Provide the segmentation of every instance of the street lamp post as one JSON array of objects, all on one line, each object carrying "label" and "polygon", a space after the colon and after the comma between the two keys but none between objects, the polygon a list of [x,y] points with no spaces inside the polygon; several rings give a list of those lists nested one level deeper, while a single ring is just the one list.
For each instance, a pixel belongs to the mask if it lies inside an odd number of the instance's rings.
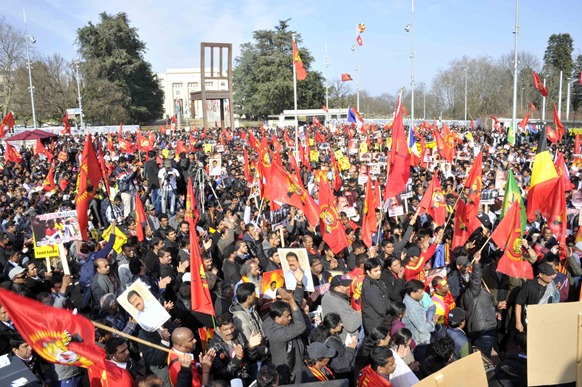
[{"label": "street lamp post", "polygon": [[80,115],[80,120],[81,130],[84,130],[83,112],[82,109],[82,99],[80,89],[79,68],[79,62],[77,61],[75,62],[76,74],[76,79],[78,95],[78,103]]},{"label": "street lamp post", "polygon": [[517,129],[517,92],[518,70],[518,35],[519,31],[518,18],[518,0],[516,0],[515,21],[515,32],[514,30],[515,38],[514,56],[513,93],[512,120],[512,124],[511,129],[513,132],[513,136],[514,142],[516,137]]},{"label": "street lamp post", "polygon": [[36,41],[34,37],[28,35],[26,20],[25,8],[23,10],[26,39],[27,64],[29,79],[29,87],[31,99],[32,114],[33,122],[33,128],[35,129],[37,128],[37,124],[35,111],[34,94],[34,88],[32,82],[31,65],[30,61],[29,44],[29,39],[33,45]]},{"label": "street lamp post", "polygon": [[466,126],[467,118],[467,108],[468,82],[468,75],[467,68],[464,69],[465,73],[465,91],[464,110],[464,123]]}]

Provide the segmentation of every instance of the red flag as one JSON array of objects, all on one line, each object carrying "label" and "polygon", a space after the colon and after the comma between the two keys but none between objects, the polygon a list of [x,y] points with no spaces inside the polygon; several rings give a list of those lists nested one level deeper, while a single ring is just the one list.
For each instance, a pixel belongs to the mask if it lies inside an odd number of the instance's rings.
[{"label": "red flag", "polygon": [[64,127],[63,134],[71,134],[71,126],[70,128],[68,114],[66,113],[64,118],[62,120]]},{"label": "red flag", "polygon": [[55,173],[54,169],[54,165],[51,164],[51,166],[43,184],[43,191],[48,192],[50,192],[56,190],[56,185],[54,175]]},{"label": "red flag", "polygon": [[471,131],[472,130],[474,130],[474,123],[472,119],[470,122]]},{"label": "red flag", "polygon": [[313,121],[313,125],[317,126],[317,127],[321,126],[321,122],[319,121],[317,117],[314,116]]},{"label": "red flag", "polygon": [[406,109],[405,105],[402,104],[402,112],[403,116],[408,116],[409,114],[408,110]]},{"label": "red flag", "polygon": [[0,124],[0,139],[5,137],[5,136],[9,131],[11,129],[14,127],[15,123],[13,115],[11,111],[10,110],[2,120]]},{"label": "red flag", "polygon": [[554,144],[556,144],[557,143],[559,139],[558,135],[555,130],[548,125],[546,125],[546,136],[548,140]]},{"label": "red flag", "polygon": [[122,138],[118,138],[119,148],[120,152],[128,154],[132,154],[136,152],[136,149],[134,145],[131,141],[126,140]]},{"label": "red flag", "polygon": [[[301,161],[304,166],[310,171],[312,170],[311,167],[311,165],[309,159],[309,152],[305,150],[302,144],[300,142],[298,145],[300,156]],[[306,145],[307,147],[309,146],[307,145]]]},{"label": "red flag", "polygon": [[443,142],[442,157],[446,160],[452,163],[454,158],[456,145],[455,144],[455,134],[447,125],[443,123],[442,129],[443,131],[442,136],[444,140]]},{"label": "red flag", "polygon": [[120,124],[118,132],[118,140],[122,138],[123,130],[122,126],[122,122],[120,122]]},{"label": "red flag", "polygon": [[34,154],[38,155],[41,154],[45,156],[49,161],[51,163],[54,157],[53,154],[48,151],[42,144],[40,140],[41,139],[37,139],[36,144],[34,150]]},{"label": "red flag", "polygon": [[142,130],[138,130],[137,135],[137,148],[138,150],[146,152],[153,149],[153,147],[150,143],[148,138],[142,136],[141,131]]},{"label": "red flag", "polygon": [[298,181],[303,184],[301,177],[300,169],[294,156],[291,152],[288,155],[289,161],[289,165],[292,170],[295,171],[295,177],[296,175]]},{"label": "red flag", "polygon": [[90,134],[88,134],[85,141],[84,149],[82,155],[79,173],[77,179],[77,194],[75,200],[79,226],[82,234],[83,240],[88,241],[88,209],[89,203],[94,196],[102,176],[101,172]]},{"label": "red flag", "polygon": [[341,80],[342,82],[351,81],[353,80],[350,74],[346,73],[343,73],[341,76]]},{"label": "red flag", "polygon": [[377,224],[375,212],[377,205],[375,195],[374,189],[372,185],[372,182],[369,176],[366,185],[363,214],[362,223],[362,240],[368,248],[372,246],[372,235],[377,231],[376,226]]},{"label": "red flag", "polygon": [[305,69],[302,61],[297,47],[294,38],[292,41],[293,56],[294,66],[295,64],[296,76],[297,80],[303,80],[306,78],[307,74],[306,69]]},{"label": "red flag", "polygon": [[519,124],[523,131],[525,131],[526,127],[528,124],[528,122],[530,113],[529,110],[526,114],[526,115]]},{"label": "red flag", "polygon": [[470,171],[467,179],[465,183],[465,189],[468,189],[467,194],[468,192],[467,215],[470,217],[476,217],[477,211],[479,207],[482,187],[482,152],[480,152],[473,164]]},{"label": "red flag", "polygon": [[362,46],[363,44],[363,42],[360,35],[357,35],[357,40],[356,38],[358,46]]},{"label": "red flag", "polygon": [[322,108],[326,113],[328,113],[328,109],[326,105],[323,105]]},{"label": "red flag", "polygon": [[515,202],[508,211],[490,237],[500,249],[504,251],[503,255],[497,266],[497,271],[506,274],[511,277],[520,278],[533,279],[533,270],[531,264],[526,260],[522,260],[522,234],[520,214],[520,207],[519,202]]},{"label": "red flag", "polygon": [[532,103],[534,102],[530,102],[530,110],[532,111],[536,111],[536,108],[534,104]]},{"label": "red flag", "polygon": [[107,135],[107,149],[111,152],[115,151],[112,140],[111,135],[109,132]]},{"label": "red flag", "polygon": [[130,373],[126,370],[121,368],[111,361],[107,360],[103,362],[104,368],[96,367],[90,367],[88,370],[88,374],[90,387],[130,387],[134,386],[134,381]]},{"label": "red flag", "polygon": [[94,327],[90,320],[79,314],[74,314],[69,310],[46,305],[40,302],[18,295],[13,292],[0,288],[0,297],[3,306],[17,330],[36,353],[48,362],[53,363],[86,368],[94,366],[104,369],[105,351],[96,345]]},{"label": "red flag", "polygon": [[190,259],[191,281],[191,296],[192,310],[197,312],[215,316],[215,312],[213,303],[210,294],[200,250],[200,245],[196,230],[196,226],[198,215],[196,204],[196,200],[193,189],[192,180],[189,179],[187,191],[186,208],[185,220],[190,224]]},{"label": "red flag", "polygon": [[322,143],[326,142],[326,141],[318,130],[316,130],[315,133],[315,141],[318,143]]},{"label": "red flag", "polygon": [[419,204],[422,209],[433,218],[437,226],[440,226],[444,224],[446,220],[446,204],[440,181],[439,181],[436,173],[434,173],[432,180],[424,194],[422,199]]},{"label": "red flag", "polygon": [[579,83],[582,84],[582,70],[580,73],[580,78]]},{"label": "red flag", "polygon": [[259,142],[253,133],[252,130],[249,130],[249,145],[253,148],[257,150],[259,149]]},{"label": "red flag", "polygon": [[260,180],[259,178],[261,196],[263,196],[266,183],[269,182],[270,174],[271,176],[272,162],[271,157],[268,145],[265,137],[262,137],[260,147],[258,153],[258,171],[260,176]]},{"label": "red flag", "polygon": [[552,162],[551,156],[547,148],[546,134],[543,132],[547,130],[547,127],[540,130],[537,153],[534,158],[529,189],[527,197],[527,215],[529,220],[532,221],[536,218],[536,211],[546,205],[552,192],[556,185],[556,180],[560,180]]},{"label": "red flag", "polygon": [[5,142],[5,146],[6,150],[4,156],[6,162],[10,161],[15,163],[19,163],[22,162],[22,157],[18,151],[12,146],[7,142]]},{"label": "red flag", "polygon": [[555,129],[558,137],[558,141],[560,141],[564,135],[565,131],[564,127],[560,119],[559,115],[557,111],[556,104],[554,104],[554,119]]},{"label": "red flag", "polygon": [[558,178],[554,187],[547,200],[540,209],[541,214],[547,219],[547,225],[552,231],[558,241],[561,248],[561,258],[565,260],[567,248],[566,243],[567,219],[567,212],[565,192],[566,191],[565,180],[562,178]]},{"label": "red flag", "polygon": [[331,148],[329,153],[330,155],[331,165],[334,172],[334,187],[333,187],[336,192],[340,190],[342,186],[342,180],[340,172],[340,168],[338,163],[335,157],[334,153],[332,149]]},{"label": "red flag", "polygon": [[565,191],[569,191],[575,188],[571,182],[569,173],[565,161],[564,156],[562,152],[558,151],[557,154],[556,160],[554,164],[557,173],[559,177],[563,180],[563,184]]},{"label": "red flag", "polygon": [[541,94],[543,97],[547,97],[548,96],[548,92],[545,86],[544,85],[540,80],[539,76],[538,75],[535,71],[532,71],[534,86]]},{"label": "red flag", "polygon": [[105,184],[106,190],[108,197],[112,196],[111,195],[110,190],[110,186],[109,182],[108,177],[110,174],[105,164],[105,161],[103,151],[101,147],[101,143],[99,141],[98,143],[98,148],[97,150],[99,166],[100,168],[102,177]]},{"label": "red flag", "polygon": [[268,184],[264,184],[264,189],[263,196],[267,199],[284,203],[294,206],[299,209],[303,210],[310,225],[315,226],[319,223],[319,209],[313,198],[307,192],[297,180],[293,177],[279,164],[272,163],[269,171]]},{"label": "red flag", "polygon": [[144,241],[145,237],[143,226],[143,223],[147,220],[145,211],[141,200],[138,192],[136,192],[135,203],[135,210],[136,214],[135,218],[136,224],[136,234],[139,242]]},{"label": "red flag", "polygon": [[243,147],[244,160],[243,171],[246,181],[252,184],[253,180],[251,176],[248,154],[246,147]]},{"label": "red flag", "polygon": [[184,144],[181,140],[177,140],[176,151],[176,155],[179,155],[183,153],[188,153],[188,151]]},{"label": "red flag", "polygon": [[339,253],[345,248],[349,246],[349,242],[346,234],[344,225],[340,220],[339,214],[335,203],[334,202],[334,197],[329,182],[326,182],[324,178],[320,179],[319,190],[320,222],[320,232],[324,240],[335,254]]},{"label": "red flag", "polygon": [[390,154],[390,168],[384,193],[384,198],[390,198],[399,194],[405,190],[410,176],[410,154],[408,148],[408,142],[403,123],[400,96],[396,108],[396,113],[392,130],[392,144]]},{"label": "red flag", "polygon": [[467,206],[464,201],[458,200],[455,211],[454,228],[454,232],[452,242],[452,250],[459,246],[463,246],[470,236],[481,224],[479,220],[475,217],[469,217],[467,213]]},{"label": "red flag", "polygon": [[574,153],[577,154],[581,154],[581,148],[580,135],[578,134],[576,134],[575,141],[575,146]]}]

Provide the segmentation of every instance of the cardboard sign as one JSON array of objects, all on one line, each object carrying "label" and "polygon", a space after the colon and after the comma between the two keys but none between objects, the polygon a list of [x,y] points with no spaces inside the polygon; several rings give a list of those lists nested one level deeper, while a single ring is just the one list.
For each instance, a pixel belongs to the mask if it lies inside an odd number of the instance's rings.
[{"label": "cardboard sign", "polygon": [[118,304],[122,306],[138,323],[143,329],[149,332],[153,332],[161,328],[164,323],[170,319],[170,315],[150,291],[148,287],[145,283],[138,279],[120,295],[117,299]]},{"label": "cardboard sign", "polygon": [[67,153],[63,152],[65,151],[60,151],[62,152],[59,152],[58,157],[57,156],[58,161],[63,162],[65,162],[67,159]]},{"label": "cardboard sign", "polygon": [[[482,357],[480,352],[476,352],[472,354],[456,361],[435,373],[425,378],[413,386],[418,387],[465,387],[469,385],[472,387],[487,387],[488,385],[483,362]],[[554,365],[551,361],[549,365]],[[531,384],[529,378],[527,382]]]},{"label": "cardboard sign", "polygon": [[82,239],[76,211],[64,211],[59,212],[44,214],[34,216],[31,223],[32,228],[35,254],[35,258],[59,257],[57,245],[73,241]]}]

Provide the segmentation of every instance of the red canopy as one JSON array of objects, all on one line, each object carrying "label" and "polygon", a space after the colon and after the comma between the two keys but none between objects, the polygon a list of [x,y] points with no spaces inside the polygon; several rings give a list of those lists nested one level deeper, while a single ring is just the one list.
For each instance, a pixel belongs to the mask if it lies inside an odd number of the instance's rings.
[{"label": "red canopy", "polygon": [[38,129],[36,129],[31,131],[29,130],[24,131],[18,134],[8,138],[5,138],[5,141],[19,141],[32,140],[49,138],[58,136],[55,134]]}]

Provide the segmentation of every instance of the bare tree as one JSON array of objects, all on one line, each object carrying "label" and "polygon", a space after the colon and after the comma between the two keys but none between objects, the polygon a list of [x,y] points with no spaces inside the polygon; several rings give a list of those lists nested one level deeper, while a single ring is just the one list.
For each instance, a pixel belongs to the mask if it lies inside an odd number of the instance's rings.
[{"label": "bare tree", "polygon": [[0,105],[2,109],[2,115],[6,114],[10,108],[15,87],[16,71],[18,66],[24,64],[25,52],[25,38],[23,33],[17,30],[2,17],[0,21]]}]

